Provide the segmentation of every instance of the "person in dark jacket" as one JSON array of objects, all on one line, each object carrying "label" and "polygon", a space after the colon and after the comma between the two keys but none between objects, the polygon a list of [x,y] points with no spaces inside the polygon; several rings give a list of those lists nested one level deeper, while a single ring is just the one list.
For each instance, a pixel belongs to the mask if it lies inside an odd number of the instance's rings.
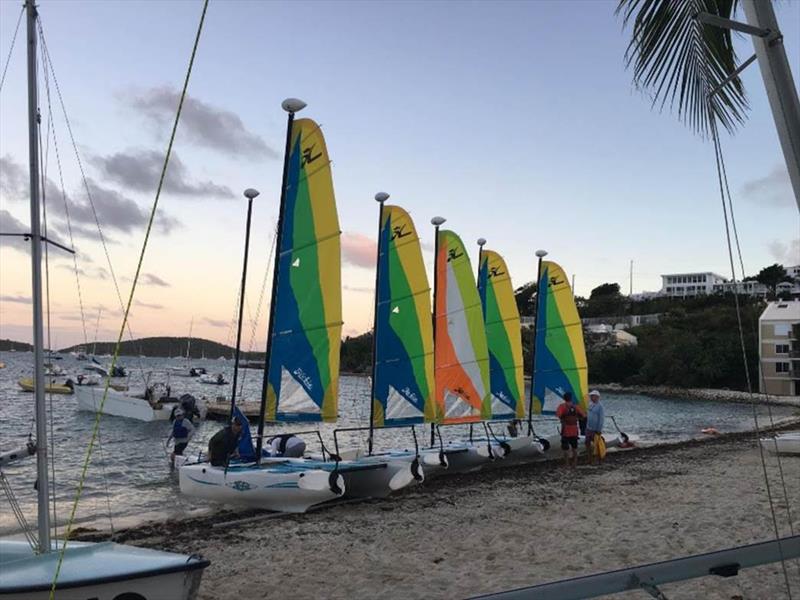
[{"label": "person in dark jacket", "polygon": [[237,454],[238,450],[238,445],[242,430],[242,425],[238,417],[234,417],[230,424],[216,433],[209,441],[208,448],[210,461],[212,466],[226,466],[231,457]]}]

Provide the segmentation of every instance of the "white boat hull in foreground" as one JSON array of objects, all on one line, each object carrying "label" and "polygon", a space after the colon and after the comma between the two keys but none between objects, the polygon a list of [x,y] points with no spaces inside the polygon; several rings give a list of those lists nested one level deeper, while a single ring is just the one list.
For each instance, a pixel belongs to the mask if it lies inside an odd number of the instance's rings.
[{"label": "white boat hull in foreground", "polygon": [[[166,598],[177,600],[193,600],[197,595],[203,570],[210,563],[202,558],[110,543],[69,542],[56,584],[55,599],[60,600],[113,600],[121,598],[135,598],[139,600],[156,600]],[[25,540],[0,540],[0,599],[29,600],[45,600],[49,598],[59,556],[54,544],[54,552],[36,555]]]},{"label": "white boat hull in foreground", "polygon": [[[102,407],[102,414],[125,417],[147,422],[151,421],[168,420],[177,402],[159,403],[154,408],[147,400],[126,393],[109,389],[106,400]],[[94,412],[99,412],[105,390],[104,386],[75,386],[74,390],[77,400],[79,410]]]},{"label": "white boat hull in foreground", "polygon": [[235,503],[280,512],[303,513],[313,506],[342,496],[345,491],[345,484],[341,474],[295,463],[293,459],[264,461],[261,465],[249,464],[232,464],[228,468],[212,466],[208,463],[186,464],[179,468],[180,491],[189,496],[198,497],[222,503]]},{"label": "white boat hull in foreground", "polygon": [[796,432],[790,432],[778,434],[773,438],[762,438],[760,442],[763,448],[769,452],[775,454],[785,454],[800,455],[800,431]]}]

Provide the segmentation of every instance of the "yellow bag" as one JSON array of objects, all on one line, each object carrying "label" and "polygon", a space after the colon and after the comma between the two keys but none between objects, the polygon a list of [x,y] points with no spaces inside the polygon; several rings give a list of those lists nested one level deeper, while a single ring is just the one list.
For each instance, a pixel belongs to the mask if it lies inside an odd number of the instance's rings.
[{"label": "yellow bag", "polygon": [[594,456],[601,460],[605,458],[606,454],[606,443],[602,435],[598,433],[595,433],[592,440],[592,448]]}]

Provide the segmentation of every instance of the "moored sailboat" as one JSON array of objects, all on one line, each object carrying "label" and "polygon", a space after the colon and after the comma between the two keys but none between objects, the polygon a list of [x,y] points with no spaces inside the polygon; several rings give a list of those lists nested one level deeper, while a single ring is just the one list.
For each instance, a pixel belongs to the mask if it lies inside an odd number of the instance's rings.
[{"label": "moored sailboat", "polygon": [[29,235],[32,264],[32,288],[36,443],[17,455],[23,457],[35,453],[37,460],[37,481],[38,533],[29,530],[23,516],[20,520],[26,539],[0,539],[0,597],[21,600],[108,598],[145,598],[166,597],[178,600],[190,600],[196,596],[203,570],[210,563],[196,555],[190,556],[132,547],[114,543],[80,543],[53,539],[51,527],[46,401],[45,393],[42,291],[42,244],[49,242],[41,235],[38,148],[38,104],[36,78],[37,10],[32,0],[25,3],[27,14],[28,53],[28,89],[31,231]]}]

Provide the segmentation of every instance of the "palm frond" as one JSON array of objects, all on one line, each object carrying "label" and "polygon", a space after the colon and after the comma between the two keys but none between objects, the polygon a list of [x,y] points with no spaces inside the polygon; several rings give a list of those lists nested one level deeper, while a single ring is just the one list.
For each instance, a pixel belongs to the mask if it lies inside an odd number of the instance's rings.
[{"label": "palm frond", "polygon": [[653,105],[663,109],[667,104],[678,112],[678,118],[702,136],[708,135],[714,123],[718,123],[732,133],[745,119],[745,113],[749,107],[741,80],[737,76],[711,97],[710,92],[735,70],[737,63],[730,30],[703,24],[695,18],[698,13],[705,12],[731,19],[735,11],[739,0],[619,0],[615,14],[621,15],[624,26],[632,25],[632,37],[625,54],[626,65],[632,67],[635,85],[651,92]]}]

